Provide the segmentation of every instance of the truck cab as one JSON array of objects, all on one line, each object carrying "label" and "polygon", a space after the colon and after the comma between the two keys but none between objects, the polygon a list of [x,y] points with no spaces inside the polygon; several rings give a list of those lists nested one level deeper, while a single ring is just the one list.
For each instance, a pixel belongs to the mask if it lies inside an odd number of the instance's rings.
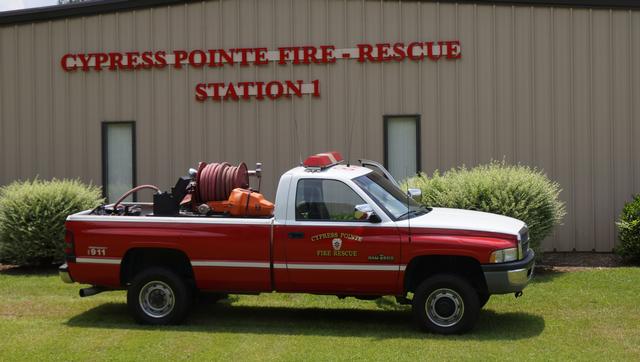
[{"label": "truck cab", "polygon": [[303,164],[283,174],[279,182],[272,217],[253,218],[191,213],[169,216],[153,215],[149,204],[129,205],[142,210],[134,215],[120,214],[100,215],[91,210],[69,216],[67,223],[68,244],[67,263],[59,270],[64,281],[92,284],[91,288],[83,289],[80,295],[90,295],[104,290],[127,289],[129,306],[135,318],[142,323],[158,324],[177,323],[187,315],[189,300],[198,292],[235,293],[285,292],[323,294],[370,299],[386,295],[395,296],[400,303],[412,304],[416,323],[424,330],[445,334],[466,332],[474,326],[480,310],[492,294],[515,293],[518,297],[533,275],[535,256],[528,243],[528,230],[522,221],[503,216],[475,211],[424,207],[414,200],[420,194],[415,190],[405,193],[382,166],[364,167],[345,163],[339,153],[324,153],[309,157]]}]

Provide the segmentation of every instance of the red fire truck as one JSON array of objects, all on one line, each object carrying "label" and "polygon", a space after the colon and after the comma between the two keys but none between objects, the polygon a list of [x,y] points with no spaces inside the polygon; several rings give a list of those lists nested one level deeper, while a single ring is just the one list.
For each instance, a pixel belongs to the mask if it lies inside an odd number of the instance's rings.
[{"label": "red fire truck", "polygon": [[66,223],[66,262],[59,270],[63,281],[92,285],[79,291],[82,297],[108,290],[126,290],[129,309],[138,322],[149,324],[171,324],[181,322],[186,316],[196,293],[219,293],[252,294],[264,292],[308,293],[372,299],[386,295],[395,296],[399,303],[411,304],[416,322],[424,330],[445,334],[466,332],[474,326],[480,310],[492,294],[514,293],[518,298],[532,277],[535,257],[529,246],[527,227],[522,221],[494,214],[465,210],[423,207],[413,199],[419,196],[419,190],[402,191],[391,175],[377,162],[361,161],[359,166],[344,163],[339,153],[333,152],[311,156],[301,165],[281,175],[274,204],[264,200],[258,192],[249,188],[248,176],[260,176],[261,166],[250,172],[243,163],[237,167],[226,164],[203,164],[180,179],[171,192],[156,192],[153,203],[126,203],[121,201],[69,216]]}]

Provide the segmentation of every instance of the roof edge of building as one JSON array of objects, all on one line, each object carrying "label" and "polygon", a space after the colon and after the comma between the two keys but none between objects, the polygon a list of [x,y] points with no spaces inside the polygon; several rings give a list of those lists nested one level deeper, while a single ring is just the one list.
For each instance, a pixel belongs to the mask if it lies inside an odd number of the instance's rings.
[{"label": "roof edge of building", "polygon": [[[144,8],[173,5],[183,3],[195,2],[200,0],[138,0],[134,1],[122,0],[91,0],[84,2],[19,10],[0,12],[0,26],[7,25],[53,20],[63,18],[93,15]],[[537,6],[576,7],[621,9],[640,9],[640,1],[632,0],[515,0],[445,0],[435,1],[415,0],[417,1],[451,3],[466,3],[504,5]]]},{"label": "roof edge of building", "polygon": [[17,10],[12,11],[0,12],[0,26],[53,20],[63,18],[83,16],[89,16],[107,13],[130,10],[141,8],[147,8],[193,2],[197,0],[138,0],[134,1],[122,0],[88,0],[90,1],[61,5],[54,5],[50,6]]}]

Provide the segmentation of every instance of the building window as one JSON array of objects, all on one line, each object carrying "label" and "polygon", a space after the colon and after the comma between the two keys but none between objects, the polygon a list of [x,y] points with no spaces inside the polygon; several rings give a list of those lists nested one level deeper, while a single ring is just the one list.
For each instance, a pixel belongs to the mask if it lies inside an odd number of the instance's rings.
[{"label": "building window", "polygon": [[[124,122],[102,122],[102,160],[103,194],[109,202],[114,202],[123,194],[132,188],[136,183],[136,165],[135,161],[136,157],[135,140],[135,122],[131,121]],[[127,201],[136,201],[137,196],[134,194],[127,199]]]},{"label": "building window", "polygon": [[394,115],[394,116],[384,116],[384,165],[396,180],[400,181],[409,177],[413,176],[420,171],[421,166],[420,159],[420,115]]},{"label": "building window", "polygon": [[359,221],[355,215],[355,206],[367,203],[348,186],[340,181],[323,179],[303,179],[298,182],[296,196],[296,221]]}]

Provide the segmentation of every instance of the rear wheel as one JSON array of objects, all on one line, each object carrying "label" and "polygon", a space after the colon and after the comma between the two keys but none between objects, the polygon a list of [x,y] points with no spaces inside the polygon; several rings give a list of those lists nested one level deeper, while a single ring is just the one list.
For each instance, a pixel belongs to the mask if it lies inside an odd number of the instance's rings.
[{"label": "rear wheel", "polygon": [[415,320],[420,328],[430,332],[442,334],[454,334],[466,332],[473,328],[479,315],[480,305],[477,292],[468,281],[456,275],[446,274],[441,274],[429,278],[422,282],[415,291],[412,306]]},{"label": "rear wheel", "polygon": [[139,323],[156,325],[173,324],[179,324],[186,316],[189,308],[192,302],[192,294],[190,289],[182,278],[170,270],[162,268],[150,268],[139,273],[133,280],[128,290],[127,299],[128,306],[133,316]]}]

